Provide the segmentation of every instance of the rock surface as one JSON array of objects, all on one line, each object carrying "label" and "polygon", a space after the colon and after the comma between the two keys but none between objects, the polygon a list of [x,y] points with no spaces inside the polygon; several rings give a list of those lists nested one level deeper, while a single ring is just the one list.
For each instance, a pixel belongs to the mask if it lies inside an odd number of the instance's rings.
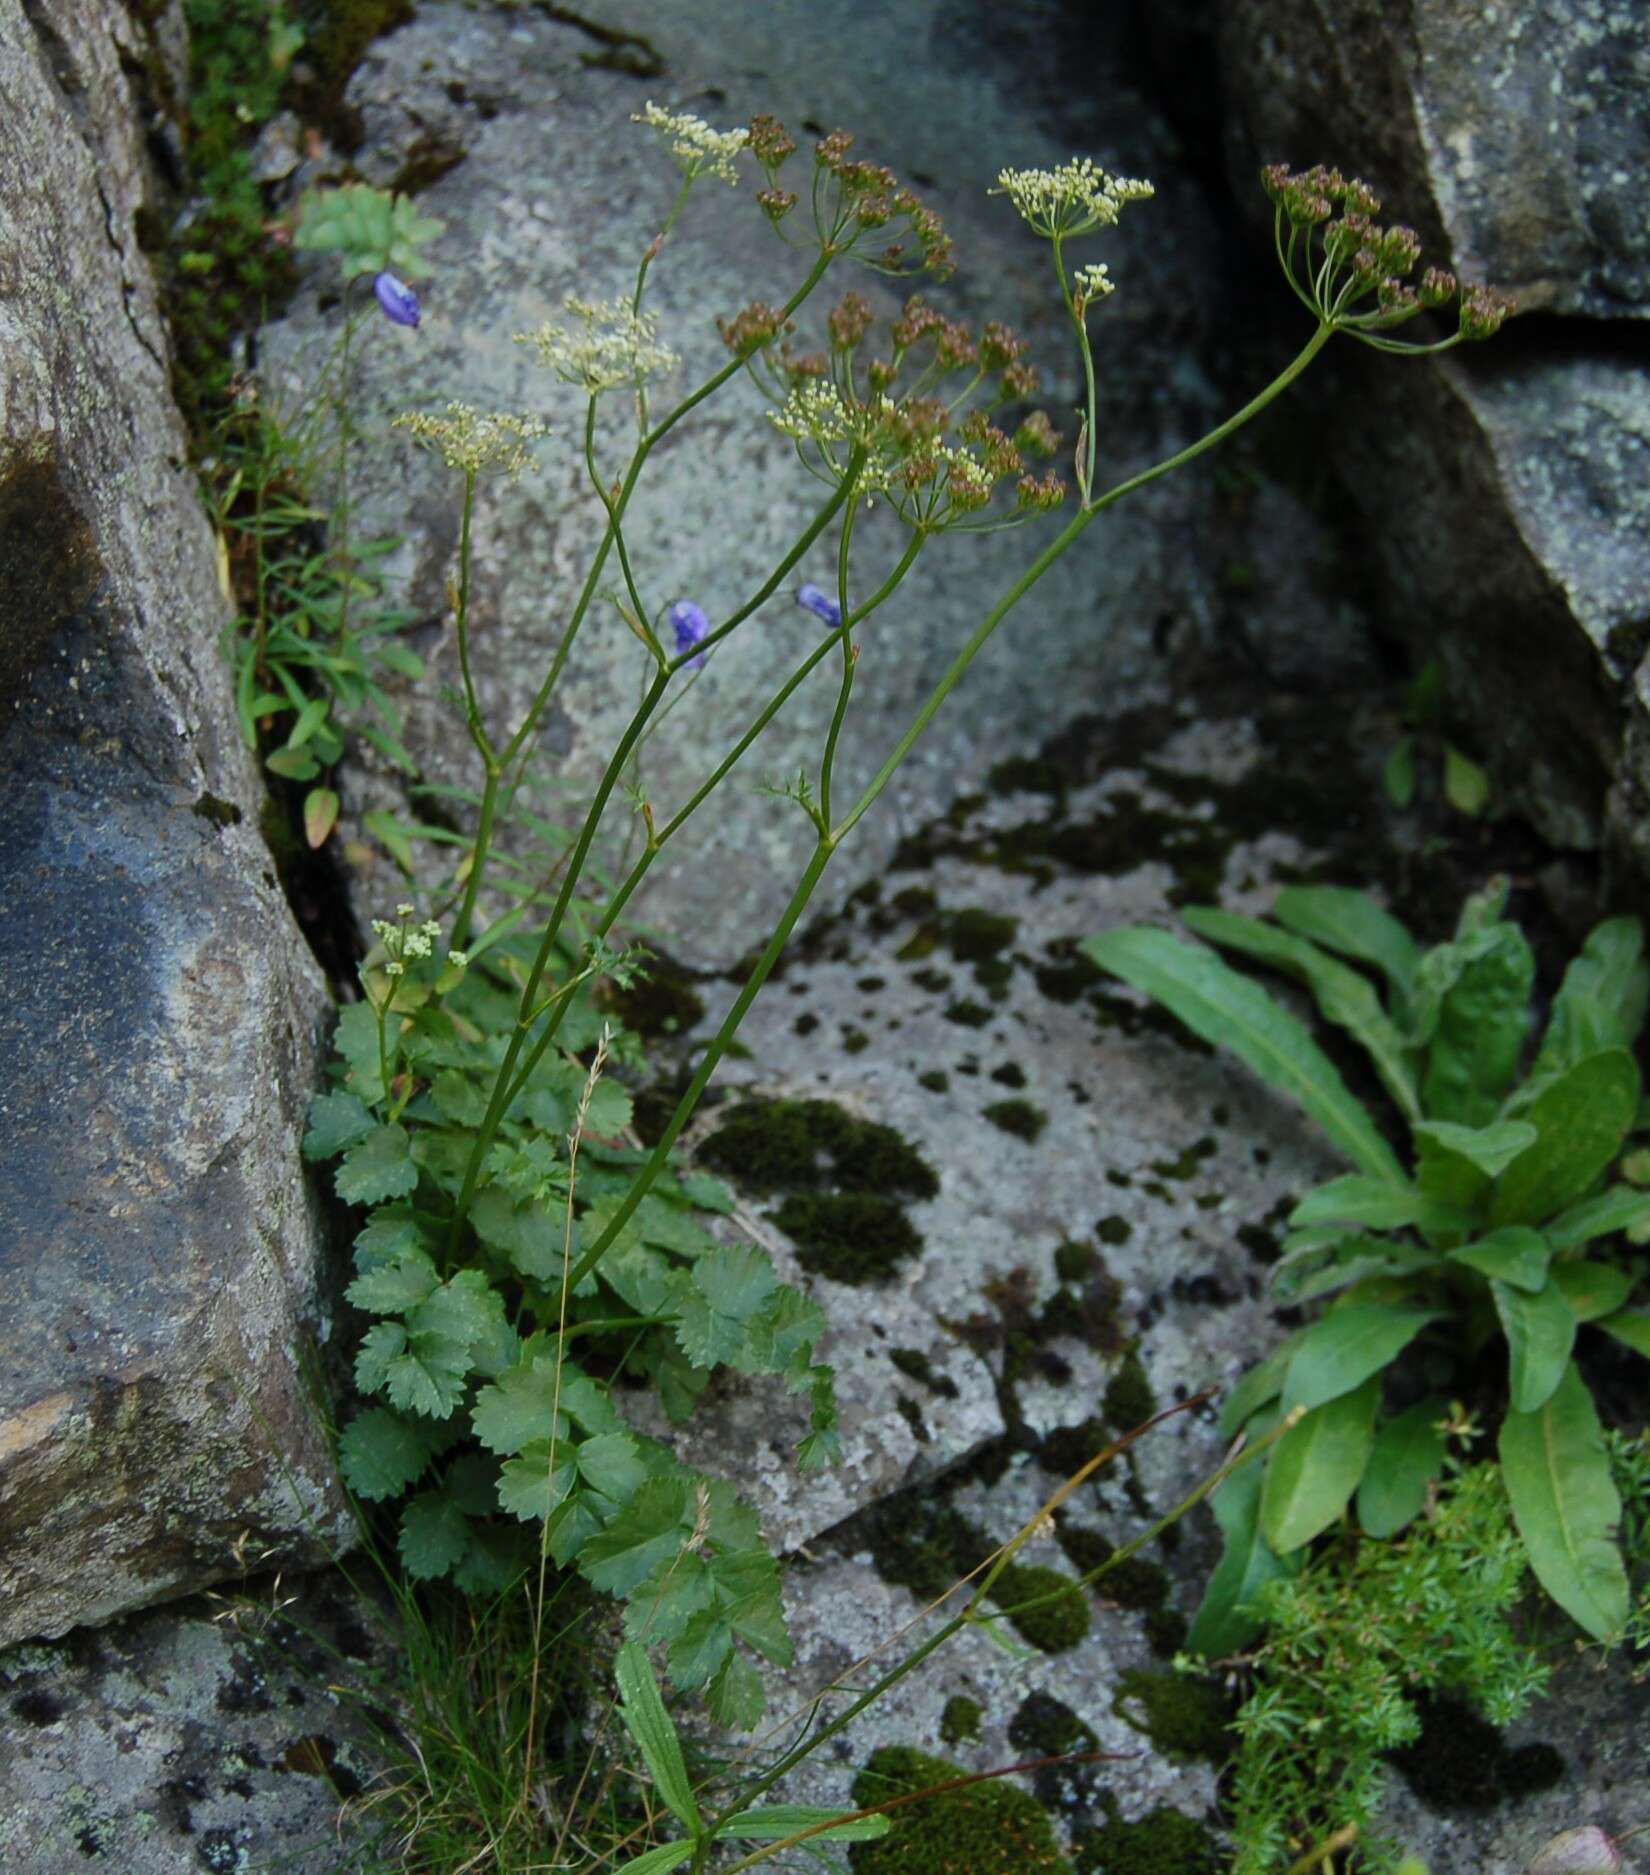
[{"label": "rock surface", "polygon": [[1410,0],[1399,8],[1374,0],[1221,0],[1219,33],[1223,63],[1232,80],[1225,134],[1235,173],[1247,180],[1262,162],[1336,162],[1349,172],[1381,177],[1377,190],[1435,246],[1440,235],[1464,276],[1491,278],[1529,310],[1607,321],[1650,317],[1650,209],[1642,185],[1647,149],[1642,101],[1650,79],[1650,23],[1635,0],[1568,0],[1534,9],[1514,4],[1465,9],[1453,0]]},{"label": "rock surface", "polygon": [[227,614],[167,382],[164,333],[132,223],[144,191],[142,106],[129,77],[159,55],[125,7],[86,0],[39,10],[3,0],[0,9],[0,938],[7,964],[0,1020],[0,1285],[8,1300],[0,1374],[0,1642],[53,1634],[198,1587],[236,1569],[236,1548],[315,1560],[344,1535],[341,1500],[298,1363],[299,1346],[316,1323],[319,1227],[296,1156],[298,1129],[315,1075],[325,995],[258,836],[261,784],[239,740],[218,638]]},{"label": "rock surface", "polygon": [[1246,203],[1260,162],[1329,160],[1376,183],[1387,217],[1416,225],[1433,260],[1512,292],[1522,313],[1557,316],[1508,327],[1492,344],[1432,361],[1342,359],[1334,467],[1360,514],[1386,626],[1408,641],[1418,660],[1441,659],[1450,716],[1494,772],[1503,797],[1561,846],[1609,845],[1641,894],[1649,887],[1650,677],[1642,662],[1650,629],[1650,397],[1634,321],[1650,313],[1650,219],[1644,200],[1644,87],[1650,76],[1650,19],[1640,6],[1575,0],[1539,13],[1511,5],[1473,12],[1424,0],[1400,10],[1349,0],[1309,8],[1283,0],[1228,0],[1218,13],[1226,146],[1234,193]]},{"label": "rock surface", "polygon": [[[583,14],[606,30],[642,28],[664,66],[645,80],[584,61],[599,49],[586,31],[537,11],[432,6],[374,47],[349,88],[367,135],[351,162],[371,181],[391,184],[432,147],[465,153],[418,201],[446,221],[418,332],[370,328],[358,375],[360,528],[406,536],[388,568],[403,575],[430,677],[410,700],[409,747],[433,780],[475,787],[478,772],[442,694],[457,678],[443,595],[455,558],[454,478],[386,433],[393,412],[461,397],[481,408],[544,410],[556,425],[538,476],[481,491],[475,580],[480,686],[490,722],[511,724],[553,656],[601,517],[575,456],[582,410],[510,340],[557,310],[563,296],[629,293],[637,259],[667,211],[676,178],[654,136],[628,120],[648,97],[727,125],[775,110],[802,140],[842,122],[932,199],[956,237],[962,268],[932,301],[965,317],[1003,316],[1029,336],[1054,418],[1064,425],[1080,390],[1039,245],[990,187],[1003,164],[1057,163],[1079,148],[1125,174],[1150,174],[1160,193],[1083,254],[1108,254],[1120,289],[1093,318],[1104,379],[1104,477],[1130,472],[1192,438],[1238,401],[1210,375],[1229,334],[1221,299],[1232,277],[1198,183],[1139,83],[1122,23],[1037,1],[980,15],[936,3],[751,4],[639,10],[603,0]],[[981,775],[995,752],[1033,744],[1081,711],[1122,706],[1160,671],[1164,657],[1222,621],[1219,573],[1201,552],[1224,496],[1201,467],[1125,501],[1045,578],[987,651],[856,837],[866,866]],[[719,617],[755,585],[813,513],[818,494],[742,379],[657,453],[635,510],[630,552],[649,609],[692,596]],[[806,854],[808,823],[755,788],[816,760],[836,687],[825,670],[808,682],[732,781],[654,870],[642,908],[688,962],[725,964],[742,954],[778,912]],[[887,610],[868,626],[838,784],[845,796],[869,779],[957,648],[1050,532],[934,542]],[[665,339],[683,355],[678,391],[727,358],[712,319],[799,278],[798,259],[774,241],[745,179],[737,191],[703,184],[649,276]],[[797,581],[831,579],[830,536],[711,665],[648,746],[642,772],[661,817],[683,799],[811,642],[818,622],[792,604]],[[605,604],[586,623],[541,740],[545,813],[568,820],[615,743],[638,694],[640,649]],[[336,270],[328,260],[261,344],[269,379],[290,399],[309,378],[336,330]],[[1306,585],[1279,590],[1274,648],[1349,642],[1345,603]],[[878,581],[902,544],[874,509],[858,527],[860,591]],[[1280,564],[1316,548],[1315,522],[1297,513],[1274,525]],[[401,803],[386,778],[356,772],[344,790],[352,811]],[[882,278],[852,269],[841,276],[888,312],[899,296]],[[399,890],[383,858],[361,893],[377,910]],[[608,414],[607,473],[620,461],[621,412]],[[424,861],[432,878],[451,852],[438,847]]]},{"label": "rock surface", "polygon": [[[286,1875],[332,1875],[354,1866],[355,1837],[340,1828],[340,1801],[359,1791],[374,1767],[362,1750],[362,1727],[330,1688],[344,1666],[361,1676],[379,1647],[361,1609],[333,1577],[252,1583],[245,1601],[186,1604],[0,1654],[0,1858],[28,1875],[76,1875],[99,1862],[138,1875],[219,1875],[278,1868]],[[277,1647],[266,1630],[273,1600],[305,1631],[279,1630]]]}]

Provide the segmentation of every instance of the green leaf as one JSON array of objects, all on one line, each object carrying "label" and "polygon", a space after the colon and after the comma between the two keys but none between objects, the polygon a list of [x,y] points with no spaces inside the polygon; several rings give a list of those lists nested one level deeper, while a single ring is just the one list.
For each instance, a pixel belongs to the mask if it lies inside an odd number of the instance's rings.
[{"label": "green leaf", "polygon": [[1295,933],[1360,962],[1372,964],[1383,972],[1399,1006],[1406,1004],[1412,996],[1419,959],[1418,947],[1405,927],[1363,892],[1339,887],[1286,887],[1274,901],[1271,915]]},{"label": "green leaf", "polygon": [[393,1406],[434,1418],[446,1418],[462,1401],[469,1354],[464,1344],[446,1341],[437,1336],[410,1337],[406,1350],[390,1362],[385,1379],[385,1391]]},{"label": "green leaf", "polygon": [[1530,1295],[1501,1281],[1491,1281],[1491,1291],[1509,1348],[1509,1382],[1513,1411],[1525,1414],[1534,1413],[1549,1399],[1566,1371],[1576,1334],[1576,1318],[1558,1287],[1550,1284]]},{"label": "green leaf", "polygon": [[1598,1319],[1597,1326],[1634,1352],[1650,1360],[1650,1312],[1621,1310]]},{"label": "green leaf", "polygon": [[579,1474],[591,1488],[620,1504],[628,1502],[648,1477],[648,1472],[635,1439],[626,1433],[616,1432],[585,1440],[577,1448],[575,1456]]},{"label": "green leaf", "polygon": [[457,1504],[442,1491],[420,1493],[403,1510],[397,1547],[403,1566],[414,1579],[430,1579],[446,1574],[461,1562],[469,1546],[469,1522]]},{"label": "green leaf", "polygon": [[1567,1252],[1599,1237],[1630,1229],[1650,1218],[1650,1192],[1639,1191],[1624,1185],[1617,1185],[1568,1207],[1546,1225],[1544,1233],[1556,1252]]},{"label": "green leaf", "polygon": [[1553,1263],[1550,1274],[1552,1281],[1566,1300],[1579,1323],[1591,1322],[1620,1310],[1636,1287],[1639,1279],[1638,1271],[1587,1260],[1570,1260]]},{"label": "green leaf", "polygon": [[333,1034],[333,1047],[348,1065],[347,1080],[351,1091],[369,1104],[383,1098],[385,1092],[380,1071],[378,1016],[365,1001],[349,1005],[341,1013]]},{"label": "green leaf", "polygon": [[682,1823],[697,1836],[705,1827],[692,1791],[678,1735],[666,1709],[644,1648],[629,1640],[620,1649],[615,1662],[615,1674],[620,1696],[620,1716],[645,1760],[662,1800]]},{"label": "green leaf", "polygon": [[427,1243],[423,1223],[411,1208],[390,1206],[375,1211],[353,1242],[355,1266],[364,1273],[382,1263],[399,1261],[411,1252],[424,1250]]},{"label": "green leaf", "polygon": [[310,1104],[307,1129],[302,1146],[303,1156],[312,1163],[333,1157],[365,1138],[374,1128],[376,1122],[366,1105],[352,1093],[329,1093],[317,1096]]},{"label": "green leaf", "polygon": [[681,1478],[650,1479],[636,1494],[631,1504],[602,1531],[588,1540],[579,1558],[579,1570],[594,1587],[621,1596],[625,1596],[662,1564],[680,1553],[689,1533],[684,1526],[689,1504],[689,1485]]},{"label": "green leaf", "polygon": [[1447,1449],[1442,1424],[1449,1408],[1442,1399],[1425,1399],[1381,1426],[1355,1501],[1359,1524],[1367,1535],[1384,1540],[1396,1535],[1411,1523],[1424,1507],[1428,1485],[1441,1474]]},{"label": "green leaf", "polygon": [[1610,1049],[1589,1055],[1547,1084],[1522,1115],[1539,1132],[1538,1142],[1513,1162],[1498,1182],[1491,1203],[1491,1223],[1539,1223],[1581,1198],[1616,1156],[1636,1113],[1639,1094],[1638,1070],[1625,1049]]},{"label": "green leaf", "polygon": [[697,1209],[717,1214],[729,1214],[734,1208],[734,1200],[726,1185],[720,1180],[707,1174],[695,1173],[681,1179],[681,1190],[684,1198]]},{"label": "green leaf", "polygon": [[1262,1491],[1261,1529],[1272,1549],[1281,1557],[1297,1550],[1330,1526],[1341,1514],[1363,1476],[1374,1442],[1374,1421],[1380,1398],[1380,1376],[1371,1376],[1362,1386],[1312,1409],[1273,1447]]},{"label": "green leaf", "polygon": [[1269,1284],[1275,1301],[1281,1306],[1294,1306],[1381,1278],[1404,1278],[1437,1265],[1436,1253],[1407,1244],[1397,1238],[1351,1233],[1329,1243],[1309,1243],[1287,1253],[1270,1271]]},{"label": "green leaf", "polygon": [[1443,744],[1444,764],[1444,790],[1447,800],[1458,812],[1474,817],[1481,815],[1489,805],[1492,793],[1490,781],[1483,768],[1450,743]]},{"label": "green leaf", "polygon": [[393,1263],[378,1264],[355,1279],[346,1290],[346,1299],[364,1311],[381,1314],[402,1314],[419,1304],[439,1286],[438,1272],[428,1255],[420,1249],[405,1254]]},{"label": "green leaf", "polygon": [[500,1507],[524,1522],[544,1522],[563,1504],[574,1484],[576,1467],[571,1440],[554,1446],[548,1438],[529,1443],[500,1467],[496,1492]]},{"label": "green leaf", "polygon": [[[498,1455],[512,1454],[533,1442],[569,1436],[553,1356],[539,1356],[503,1373],[492,1384],[479,1390],[471,1414],[472,1429],[482,1446]],[[564,1366],[562,1378],[564,1386],[574,1371]]]},{"label": "green leaf", "polygon": [[1413,736],[1404,735],[1394,744],[1383,766],[1383,786],[1392,805],[1400,810],[1408,809],[1414,797],[1416,782],[1415,745]]},{"label": "green leaf", "polygon": [[487,1098],[471,1075],[456,1069],[447,1069],[437,1075],[430,1088],[431,1096],[445,1118],[456,1125],[479,1128],[487,1110]]},{"label": "green leaf", "polygon": [[761,1721],[764,1699],[760,1677],[751,1663],[736,1651],[730,1653],[722,1669],[705,1693],[707,1709],[717,1723],[731,1730],[750,1731]]},{"label": "green leaf", "polygon": [[773,1805],[744,1810],[722,1820],[713,1831],[714,1837],[753,1841],[781,1841],[822,1824],[831,1825],[817,1830],[811,1841],[869,1841],[885,1836],[892,1825],[889,1816],[848,1817],[838,1822],[841,1811],[806,1805]]},{"label": "green leaf", "polygon": [[304,748],[281,748],[266,757],[265,766],[272,772],[285,779],[302,782],[314,779],[320,772],[320,766]]},{"label": "green leaf", "polygon": [[1490,1183],[1539,1138],[1536,1129],[1526,1122],[1509,1120],[1482,1127],[1466,1127],[1445,1121],[1419,1122],[1412,1129],[1418,1152],[1417,1180],[1423,1192],[1441,1204],[1462,1208],[1470,1206]]},{"label": "green leaf", "polygon": [[1632,1047],[1643,1025],[1650,978],[1643,961],[1643,928],[1638,918],[1626,916],[1609,919],[1595,928],[1565,972],[1530,1079],[1540,1083],[1568,1069],[1588,1055],[1609,1047]]},{"label": "green leaf", "polygon": [[1379,1230],[1399,1229],[1426,1220],[1434,1209],[1415,1186],[1357,1174],[1344,1174],[1312,1190],[1296,1206],[1287,1220],[1293,1229],[1321,1223],[1360,1225]]},{"label": "green leaf", "polygon": [[1602,1641],[1616,1634],[1626,1622],[1631,1598],[1622,1558],[1612,1538],[1622,1512],[1595,1408],[1579,1372],[1571,1363],[1553,1394],[1538,1411],[1508,1413],[1500,1433],[1499,1454],[1514,1519],[1528,1551],[1535,1574],[1550,1596],[1591,1636]]},{"label": "green leaf", "polygon": [[336,824],[341,810],[340,796],[328,787],[309,790],[303,805],[303,820],[306,842],[312,850],[319,849],[326,841]]},{"label": "green leaf", "polygon": [[1386,1089],[1408,1120],[1419,1117],[1413,1067],[1399,1034],[1380,1004],[1373,986],[1365,976],[1324,953],[1306,938],[1254,919],[1214,909],[1188,908],[1181,914],[1188,927],[1201,936],[1267,963],[1308,986],[1323,1018],[1347,1030],[1367,1051]]},{"label": "green leaf", "polygon": [[1259,1634],[1265,1625],[1258,1598],[1267,1583],[1296,1573],[1300,1559],[1281,1559],[1267,1544],[1258,1524],[1265,1466],[1258,1460],[1233,1472],[1209,1500],[1225,1540],[1222,1557],[1211,1577],[1185,1643],[1190,1652],[1218,1659],[1245,1649]]},{"label": "green leaf", "polygon": [[706,1369],[731,1360],[744,1348],[747,1323],[760,1312],[779,1283],[770,1258],[752,1245],[721,1246],[698,1260],[692,1270],[692,1289],[680,1297],[675,1332],[683,1351],[695,1365]]},{"label": "green leaf", "polygon": [[408,1326],[415,1339],[430,1335],[468,1349],[478,1343],[491,1342],[504,1319],[504,1298],[493,1289],[484,1271],[477,1269],[461,1270],[422,1300],[408,1315]]},{"label": "green leaf", "polygon": [[1366,1172],[1400,1185],[1404,1181],[1400,1165],[1372,1120],[1303,1026],[1256,984],[1231,969],[1210,951],[1180,942],[1164,932],[1139,928],[1110,931],[1085,940],[1079,948],[1096,962],[1157,999],[1205,1041],[1234,1051],[1252,1070],[1301,1105],[1346,1155]]},{"label": "green leaf", "polygon": [[493,1184],[483,1188],[471,1208],[470,1219],[479,1239],[506,1254],[515,1270],[542,1283],[561,1277],[567,1223],[560,1203],[554,1213],[535,1198],[517,1200],[504,1185]]},{"label": "green leaf", "polygon": [[714,1604],[697,1610],[685,1623],[682,1632],[669,1647],[669,1666],[672,1683],[684,1690],[696,1690],[706,1685],[721,1671],[732,1653],[733,1632],[725,1610]]},{"label": "green leaf", "polygon": [[1290,1363],[1282,1394],[1284,1410],[1299,1406],[1314,1408],[1355,1390],[1390,1365],[1424,1327],[1441,1317],[1441,1311],[1350,1301],[1333,1309],[1307,1330]]},{"label": "green leaf", "polygon": [[1542,1233],[1523,1226],[1508,1226],[1449,1252],[1449,1260],[1467,1266],[1482,1275],[1534,1294],[1546,1287],[1551,1259],[1551,1246]]},{"label": "green leaf", "polygon": [[335,1188],[340,1198],[350,1204],[372,1204],[390,1198],[408,1195],[417,1187],[418,1169],[411,1156],[411,1142],[406,1129],[396,1122],[375,1127],[369,1135],[350,1149],[336,1173]]},{"label": "green leaf", "polygon": [[[1428,1117],[1478,1129],[1496,1120],[1523,1051],[1534,970],[1533,955],[1521,932],[1509,923],[1484,924],[1427,955],[1419,968],[1420,987],[1438,992],[1437,1016],[1422,1086],[1422,1106]],[[1471,905],[1462,920],[1469,924],[1480,915]]]},{"label": "green leaf", "polygon": [[1295,1331],[1259,1362],[1244,1372],[1232,1388],[1222,1406],[1218,1426],[1220,1438],[1229,1441],[1234,1438],[1254,1414],[1280,1393],[1294,1352],[1299,1345],[1303,1331]]},{"label": "green leaf", "polygon": [[660,1844],[618,1866],[617,1875],[667,1875],[688,1861],[695,1852],[695,1842]]},{"label": "green leaf", "polygon": [[422,1475],[435,1449],[427,1428],[382,1408],[372,1407],[357,1414],[339,1440],[340,1468],[345,1482],[355,1497],[374,1502],[397,1496]]}]

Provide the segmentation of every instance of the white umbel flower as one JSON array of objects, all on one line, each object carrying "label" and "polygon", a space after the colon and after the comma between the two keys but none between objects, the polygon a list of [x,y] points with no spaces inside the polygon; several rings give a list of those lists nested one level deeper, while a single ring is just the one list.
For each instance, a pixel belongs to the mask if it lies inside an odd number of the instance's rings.
[{"label": "white umbel flower", "polygon": [[584,388],[590,395],[622,387],[638,387],[651,375],[673,369],[678,357],[656,340],[657,322],[653,315],[635,312],[625,300],[589,302],[568,294],[563,305],[573,319],[567,323],[547,322],[533,332],[515,334],[515,342],[534,346],[540,361],[564,381]]},{"label": "white umbel flower", "polygon": [[642,112],[632,114],[632,121],[646,124],[657,131],[667,143],[683,172],[691,181],[708,174],[733,185],[737,184],[736,158],[749,144],[749,130],[743,129],[719,133],[698,117],[685,113],[669,111],[649,101]]},{"label": "white umbel flower", "polygon": [[1017,211],[1034,231],[1048,238],[1073,236],[1115,224],[1126,203],[1151,197],[1155,192],[1149,181],[1115,177],[1087,157],[1074,158],[1054,169],[1005,169],[999,173],[997,188],[990,192],[1007,194]]}]

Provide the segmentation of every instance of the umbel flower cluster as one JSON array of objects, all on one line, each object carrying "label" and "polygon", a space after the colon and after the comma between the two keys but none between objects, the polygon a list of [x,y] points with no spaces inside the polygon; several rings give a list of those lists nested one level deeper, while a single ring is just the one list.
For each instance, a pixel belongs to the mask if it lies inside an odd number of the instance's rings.
[{"label": "umbel flower cluster", "polygon": [[[821,479],[838,484],[852,474],[856,495],[888,501],[909,526],[924,533],[998,527],[1059,505],[1065,491],[1057,475],[1028,473],[1026,458],[1051,456],[1059,441],[1043,411],[1027,414],[1011,435],[993,421],[994,414],[1036,392],[1037,374],[1021,359],[1025,343],[1004,324],[989,321],[978,333],[913,295],[886,330],[886,346],[872,347],[873,313],[864,296],[849,291],[827,316],[827,349],[798,355],[773,309],[759,303],[720,323],[725,343],[747,362],[774,402],[769,420],[795,443],[804,466]],[[1001,484],[1014,480],[1015,510],[984,515]]]},{"label": "umbel flower cluster", "polygon": [[[1509,299],[1486,286],[1462,285],[1452,273],[1429,266],[1412,286],[1408,281],[1420,258],[1421,244],[1413,229],[1397,224],[1385,228],[1373,221],[1382,204],[1366,183],[1320,164],[1298,174],[1280,163],[1262,170],[1262,183],[1275,206],[1275,237],[1280,262],[1295,294],[1325,322],[1382,350],[1442,350],[1456,343],[1491,338],[1514,307]],[[1387,339],[1381,335],[1424,311],[1441,311],[1454,301],[1458,308],[1457,332],[1431,346]]]}]

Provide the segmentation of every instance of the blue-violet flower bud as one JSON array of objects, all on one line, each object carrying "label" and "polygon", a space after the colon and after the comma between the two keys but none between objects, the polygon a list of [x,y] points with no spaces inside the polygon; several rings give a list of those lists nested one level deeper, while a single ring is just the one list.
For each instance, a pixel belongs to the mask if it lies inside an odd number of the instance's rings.
[{"label": "blue-violet flower bud", "polygon": [[[681,600],[670,607],[668,620],[674,631],[676,651],[679,656],[690,650],[707,636],[710,628],[707,616],[701,607],[691,601]],[[698,656],[688,659],[687,668],[696,670],[704,668],[709,652],[702,652]]]},{"label": "blue-violet flower bud", "polygon": [[374,282],[374,292],[383,311],[391,321],[400,325],[417,328],[420,322],[421,310],[417,294],[393,274],[383,271],[378,274]]},{"label": "blue-violet flower bud", "polygon": [[810,582],[802,585],[796,595],[796,603],[815,614],[828,625],[834,628],[841,626],[842,618],[840,606],[816,584]]}]

